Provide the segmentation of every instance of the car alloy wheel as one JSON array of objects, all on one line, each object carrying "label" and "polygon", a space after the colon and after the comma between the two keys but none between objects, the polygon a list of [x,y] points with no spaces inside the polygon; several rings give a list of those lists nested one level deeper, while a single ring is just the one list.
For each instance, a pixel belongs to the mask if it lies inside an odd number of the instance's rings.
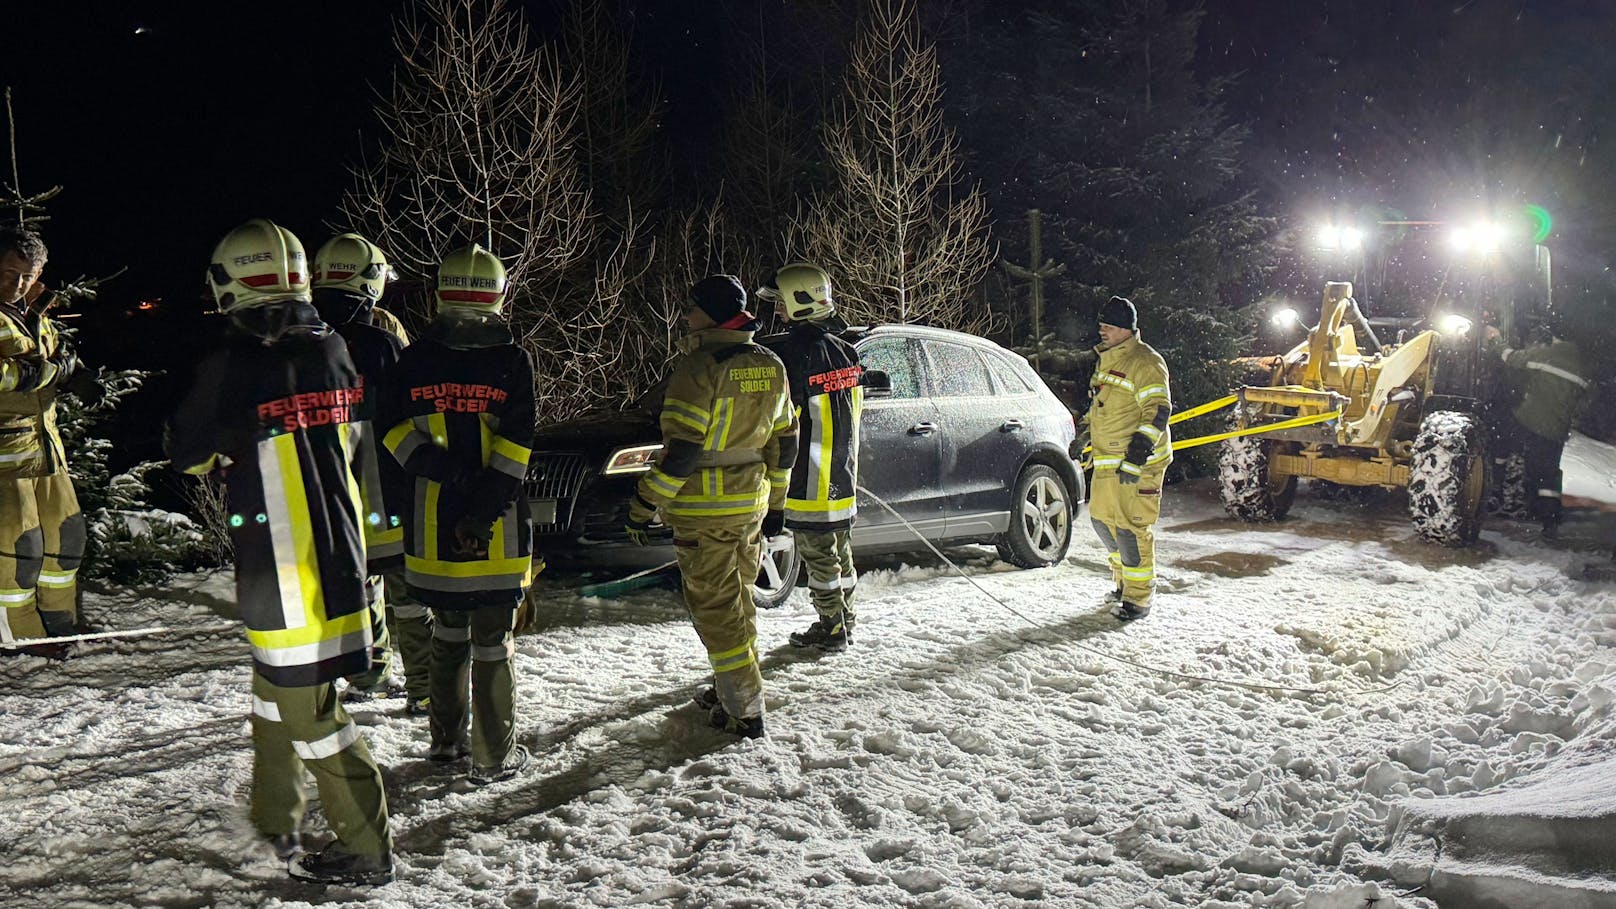
[{"label": "car alloy wheel", "polygon": [[802,562],[791,533],[785,532],[775,537],[764,539],[760,558],[759,571],[753,591],[754,602],[758,608],[775,608],[783,604],[793,592],[802,569]]},{"label": "car alloy wheel", "polygon": [[1025,469],[1017,479],[1011,510],[1010,526],[998,548],[1001,556],[1015,565],[1026,568],[1045,567],[1064,559],[1071,542],[1071,524],[1073,509],[1068,491],[1057,474],[1047,466],[1034,464]]}]

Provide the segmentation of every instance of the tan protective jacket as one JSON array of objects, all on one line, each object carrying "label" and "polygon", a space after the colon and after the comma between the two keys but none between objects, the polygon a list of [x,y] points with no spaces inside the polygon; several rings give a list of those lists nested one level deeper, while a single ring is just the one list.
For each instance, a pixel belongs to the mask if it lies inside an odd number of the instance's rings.
[{"label": "tan protective jacket", "polygon": [[57,424],[56,404],[58,369],[53,360],[65,344],[56,324],[45,315],[26,316],[12,306],[0,305],[0,479],[39,477],[66,471],[67,464]]},{"label": "tan protective jacket", "polygon": [[641,479],[636,494],[647,508],[660,508],[665,515],[700,517],[749,516],[763,509],[783,510],[790,471],[796,457],[797,418],[791,403],[785,367],[773,352],[752,342],[753,332],[715,328],[694,332],[678,343],[682,356],[674,366],[664,398],[660,421],[665,446],[658,464]]},{"label": "tan protective jacket", "polygon": [[1131,439],[1137,431],[1154,440],[1153,451],[1143,468],[1164,468],[1173,458],[1167,419],[1171,412],[1169,376],[1165,361],[1154,349],[1143,343],[1136,334],[1112,347],[1102,350],[1091,383],[1092,398],[1088,415],[1095,471],[1122,469],[1138,476],[1141,470],[1123,462]]}]

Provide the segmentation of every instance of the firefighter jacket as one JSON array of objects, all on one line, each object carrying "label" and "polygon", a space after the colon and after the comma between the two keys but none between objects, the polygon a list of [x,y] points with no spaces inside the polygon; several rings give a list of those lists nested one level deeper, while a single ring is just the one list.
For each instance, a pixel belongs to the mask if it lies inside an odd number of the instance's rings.
[{"label": "firefighter jacket", "polygon": [[787,332],[764,341],[778,355],[785,366],[792,406],[799,422],[797,455],[788,486],[785,504],[786,525],[795,529],[826,532],[849,528],[855,516],[859,427],[862,408],[861,367],[856,349],[832,332],[824,322],[793,322]]},{"label": "firefighter jacket", "polygon": [[[360,484],[364,505],[364,522],[369,571],[373,576],[403,566],[403,509],[409,498],[408,481],[397,459],[381,449],[378,434],[384,430],[379,422],[367,423],[360,451]],[[404,345],[386,329],[358,319],[340,321],[341,311],[321,305],[321,313],[343,339],[372,401],[386,400],[388,383]]]},{"label": "firefighter jacket", "polygon": [[28,314],[13,306],[0,304],[0,480],[44,476],[67,470],[66,458],[57,424],[56,399],[58,386],[66,379],[58,363],[68,350],[56,323],[44,315],[45,305]]},{"label": "firefighter jacket", "polygon": [[341,338],[319,321],[311,305],[295,304],[297,328],[271,343],[236,330],[199,365],[194,384],[169,423],[164,445],[175,467],[196,475],[221,467],[229,510],[230,538],[235,551],[237,600],[258,673],[277,687],[311,686],[366,670],[370,661],[371,629],[365,589],[365,550],[356,460],[369,404],[363,383]]},{"label": "firefighter jacket", "polygon": [[[383,406],[384,444],[409,476],[412,489],[404,516],[406,581],[421,600],[431,607],[462,609],[517,603],[532,580],[531,521],[523,489],[535,427],[535,404],[531,360],[503,324],[493,318],[440,316],[420,339],[402,351]],[[465,525],[490,534],[486,553],[470,551],[457,544],[456,526]]]},{"label": "firefighter jacket", "polygon": [[1523,372],[1521,402],[1512,410],[1516,420],[1535,435],[1562,443],[1568,438],[1573,420],[1584,396],[1592,385],[1588,369],[1578,345],[1555,337],[1550,343],[1519,350],[1503,349],[1501,355],[1506,365]]},{"label": "firefighter jacket", "polygon": [[[1100,350],[1098,363],[1091,381],[1091,399],[1088,418],[1095,470],[1121,470],[1137,476],[1146,468],[1165,467],[1173,458],[1168,420],[1172,412],[1168,372],[1165,362],[1155,350],[1141,341],[1136,333],[1119,344]],[[1143,465],[1128,462],[1127,452],[1135,432],[1142,434],[1153,443],[1148,458]]]},{"label": "firefighter jacket", "polygon": [[797,452],[797,423],[790,400],[785,367],[773,352],[753,342],[753,330],[711,328],[693,332],[679,341],[680,358],[675,362],[665,393],[660,419],[664,448],[656,465],[641,478],[636,491],[637,505],[647,513],[660,509],[665,516],[714,517],[748,516],[784,508],[789,476]]}]

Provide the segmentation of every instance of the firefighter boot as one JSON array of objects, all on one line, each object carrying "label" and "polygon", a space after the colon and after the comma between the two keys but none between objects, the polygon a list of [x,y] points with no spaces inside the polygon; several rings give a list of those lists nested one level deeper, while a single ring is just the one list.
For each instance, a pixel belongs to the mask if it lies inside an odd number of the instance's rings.
[{"label": "firefighter boot", "polygon": [[822,616],[808,628],[801,632],[792,633],[789,638],[790,645],[800,648],[815,648],[827,652],[835,652],[844,650],[852,643],[851,623],[845,620],[845,612],[839,612],[830,616]]}]

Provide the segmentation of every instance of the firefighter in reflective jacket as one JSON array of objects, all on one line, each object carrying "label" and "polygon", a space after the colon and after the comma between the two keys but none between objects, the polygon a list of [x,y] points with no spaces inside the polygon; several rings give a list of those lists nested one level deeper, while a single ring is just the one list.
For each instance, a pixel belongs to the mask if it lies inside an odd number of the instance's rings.
[{"label": "firefighter in reflective jacket", "polygon": [[360,733],[341,705],[333,682],[368,666],[371,631],[365,591],[365,553],[356,456],[367,410],[366,390],[341,338],[321,322],[311,303],[304,249],[292,234],[266,220],[252,220],[226,235],[214,252],[208,278],[216,298],[231,321],[225,344],[201,362],[193,385],[170,422],[164,444],[175,467],[198,475],[221,469],[230,511],[230,535],[235,554],[237,603],[254,656],[252,821],[285,858],[295,854],[305,802],[302,768],[313,771],[336,842],[320,853],[300,855],[289,868],[293,876],[324,881],[380,884],[391,878],[390,839],[381,776]]},{"label": "firefighter in reflective jacket", "polygon": [[799,446],[786,497],[785,526],[793,531],[796,547],[807,569],[809,590],[818,618],[808,629],[789,635],[792,646],[838,652],[850,645],[856,619],[852,599],[857,577],[852,556],[850,531],[857,509],[856,491],[860,417],[862,408],[861,367],[856,349],[835,334],[831,318],[835,311],[829,275],[815,265],[795,262],[782,268],[758,290],[758,298],[769,300],[789,326],[786,332],[766,341],[786,367],[792,403],[799,422]]},{"label": "firefighter in reflective jacket", "polygon": [[746,737],[762,737],[764,704],[756,641],[755,609],[751,589],[757,575],[762,537],[781,533],[789,472],[796,458],[797,428],[787,387],[785,368],[776,355],[752,341],[758,323],[746,309],[746,291],[734,277],[715,274],[693,286],[685,317],[690,333],[680,341],[659,417],[664,447],[658,462],[641,480],[629,507],[628,536],[641,543],[658,510],[673,533],[685,601],[714,673],[714,686],[698,695],[697,703],[709,709],[713,726]]},{"label": "firefighter in reflective jacket", "polygon": [[513,636],[516,608],[532,580],[531,525],[526,497],[521,494],[534,433],[535,407],[531,361],[500,317],[506,292],[506,271],[497,256],[475,245],[450,253],[439,266],[436,317],[422,337],[403,351],[389,388],[384,412],[385,444],[411,478],[410,504],[405,513],[405,578],[414,596],[431,607],[433,615],[430,703],[431,759],[453,763],[469,754],[473,765],[467,780],[479,785],[514,776],[529,764],[528,750],[515,743],[514,711]]},{"label": "firefighter in reflective jacket", "polygon": [[[358,701],[387,694],[392,667],[392,648],[396,642],[404,667],[407,715],[424,716],[429,697],[430,617],[428,607],[409,596],[403,573],[403,506],[408,497],[407,481],[394,456],[380,449],[376,425],[368,425],[361,449],[361,492],[365,502],[364,523],[370,579],[367,583],[372,612],[373,640],[371,667],[350,679],[345,700]],[[392,332],[372,322],[375,305],[384,292],[391,270],[382,252],[359,234],[345,233],[331,239],[316,254],[313,266],[313,299],[322,319],[343,338],[373,402],[381,400],[404,345]]]},{"label": "firefighter in reflective jacket", "polygon": [[[86,526],[77,501],[58,428],[55,402],[58,388],[70,378],[78,363],[54,322],[45,315],[52,298],[39,278],[47,260],[47,249],[37,233],[10,228],[0,233],[0,641],[72,635],[76,625],[77,573],[86,543]],[[67,657],[66,643],[29,645],[27,652],[58,659]]]},{"label": "firefighter in reflective jacket", "polygon": [[1506,449],[1521,453],[1524,463],[1524,481],[1530,517],[1542,523],[1545,532],[1555,533],[1562,518],[1562,474],[1560,460],[1575,417],[1591,385],[1589,369],[1578,345],[1555,334],[1545,343],[1518,350],[1503,347],[1498,329],[1488,326],[1487,336],[1506,366],[1520,373],[1521,397],[1501,433]]},{"label": "firefighter in reflective jacket", "polygon": [[1101,306],[1099,359],[1091,382],[1092,397],[1087,417],[1091,439],[1094,471],[1090,502],[1090,521],[1109,554],[1114,591],[1108,598],[1116,603],[1112,613],[1125,622],[1147,616],[1154,583],[1154,524],[1159,516],[1163,477],[1173,457],[1168,421],[1172,411],[1167,367],[1159,354],[1138,338],[1136,309],[1126,298],[1114,297]]}]

